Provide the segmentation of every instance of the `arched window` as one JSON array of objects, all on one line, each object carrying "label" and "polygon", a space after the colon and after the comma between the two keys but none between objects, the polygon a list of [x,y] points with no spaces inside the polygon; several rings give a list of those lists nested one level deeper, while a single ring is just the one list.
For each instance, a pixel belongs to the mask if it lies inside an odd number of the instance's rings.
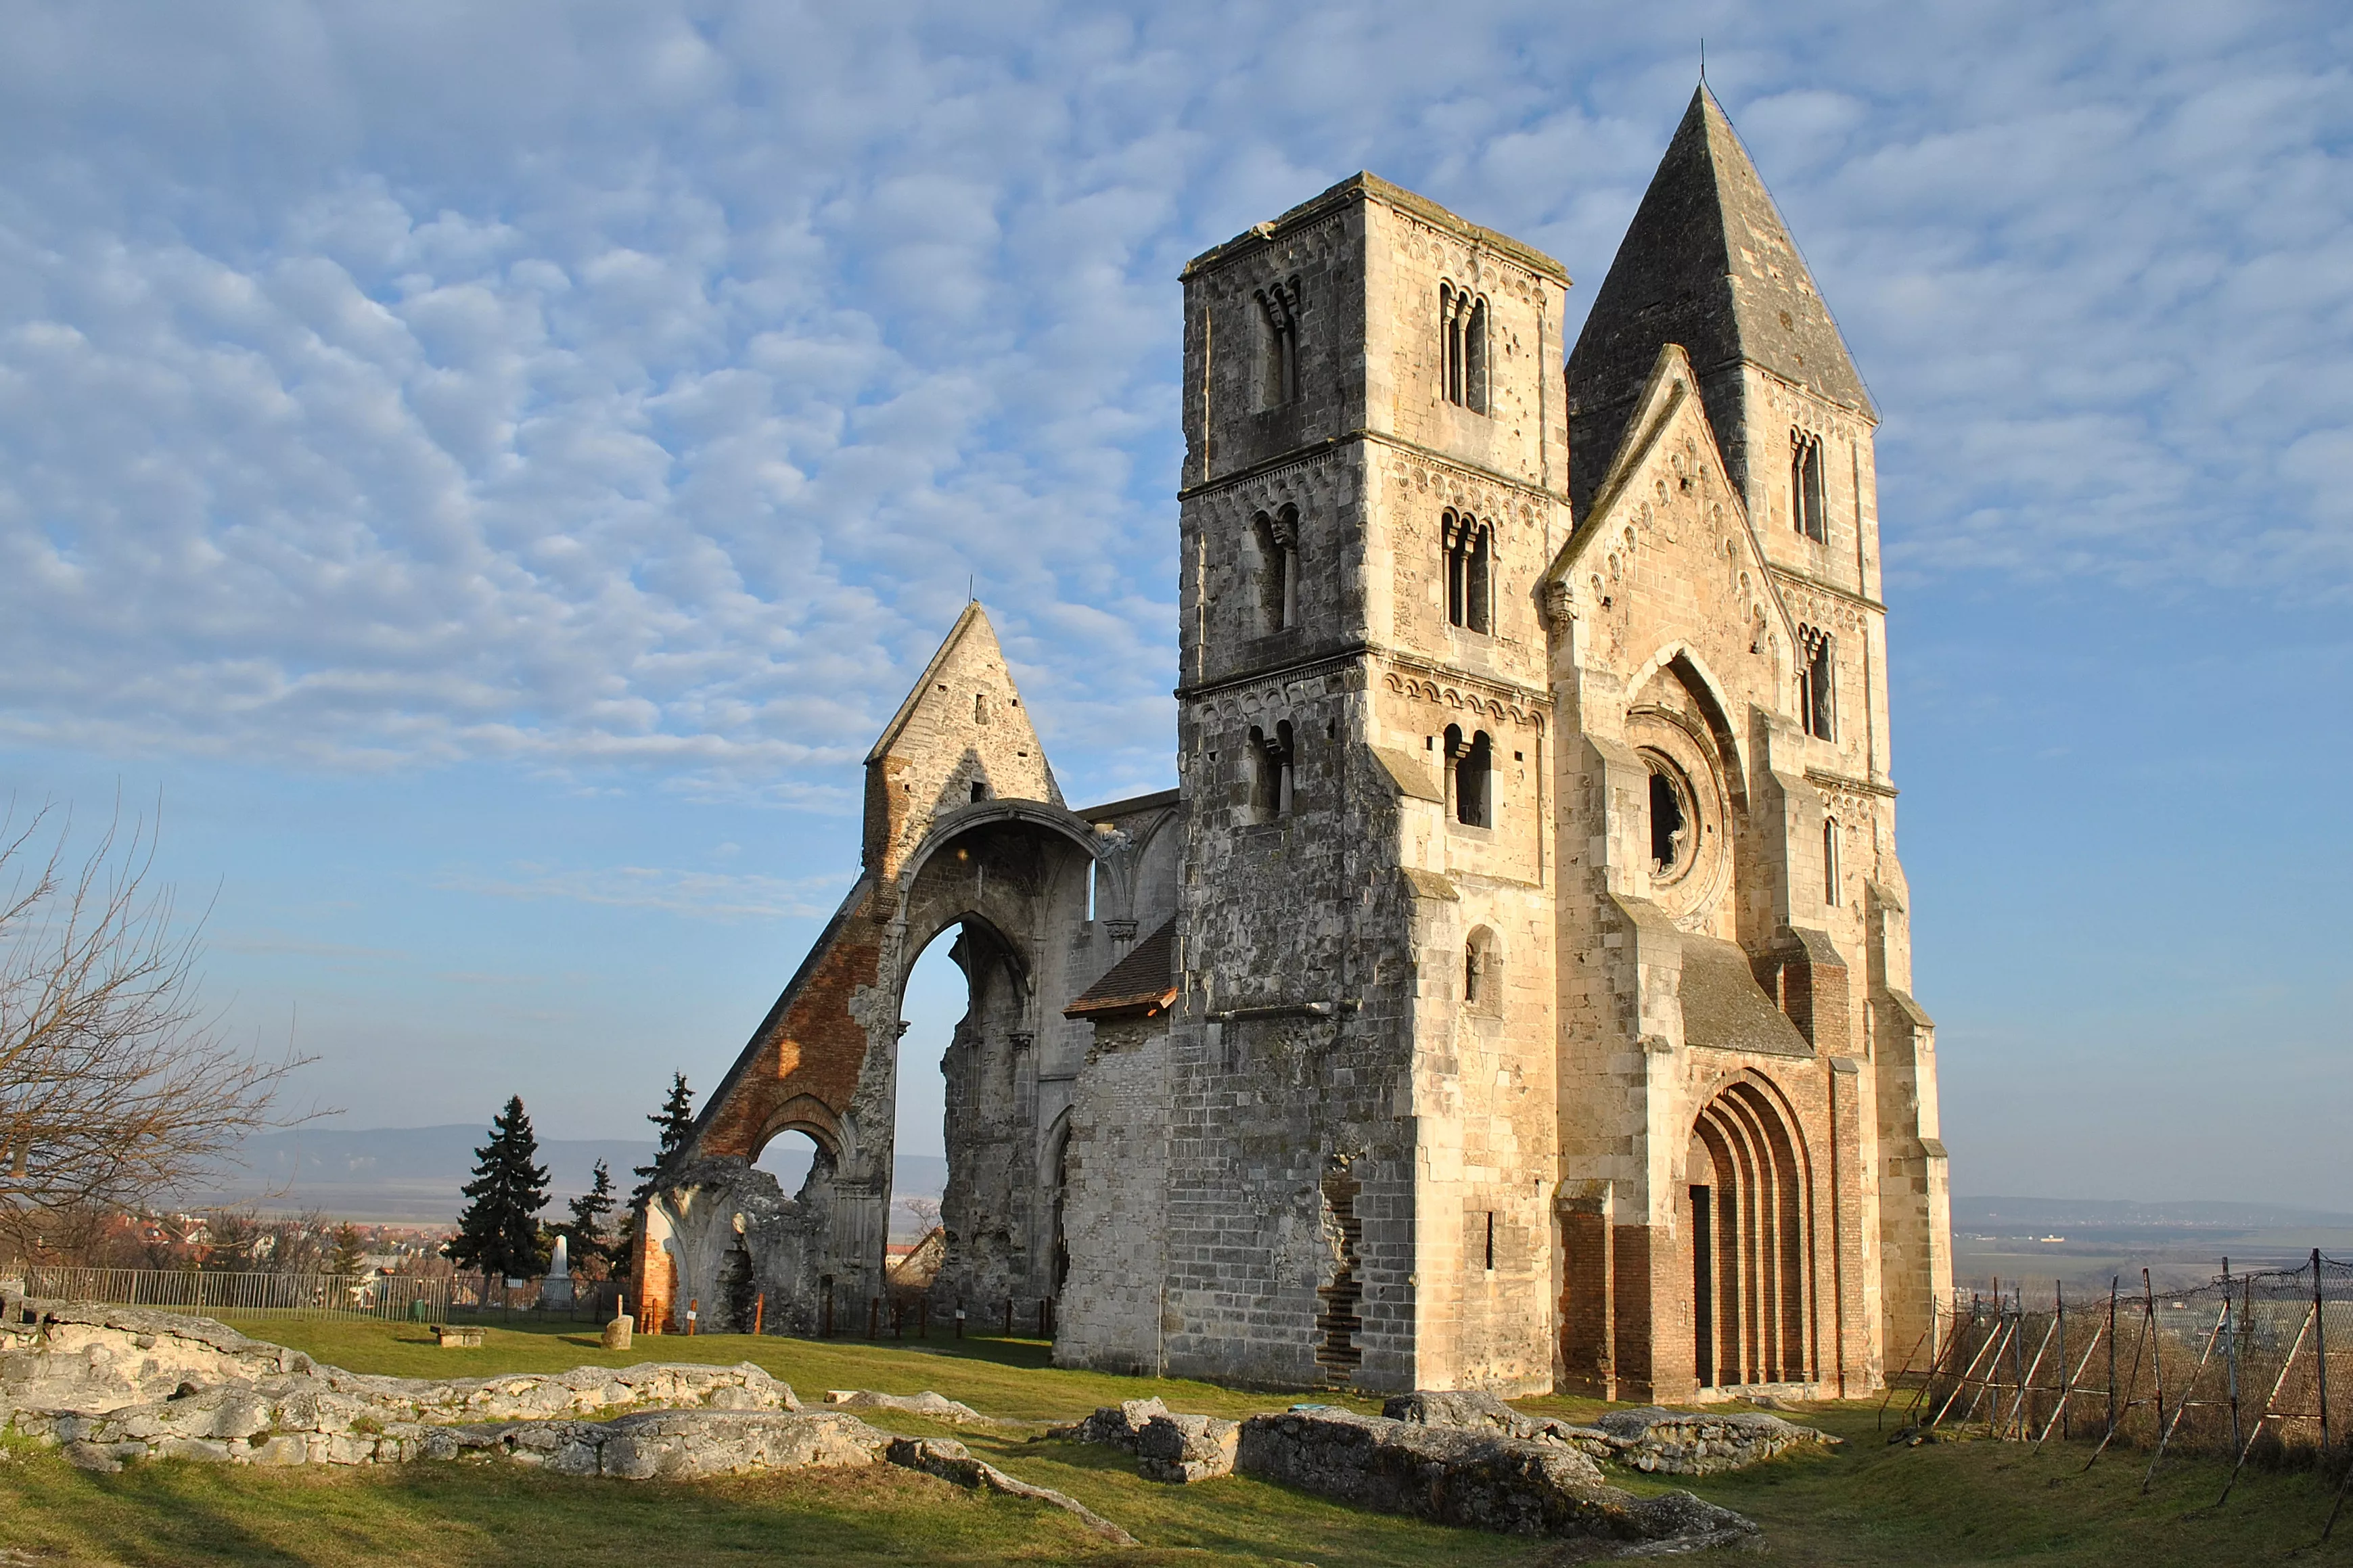
[{"label": "arched window", "polygon": [[1806,431],[1792,431],[1791,500],[1793,523],[1797,531],[1809,539],[1820,542],[1828,542],[1820,437]]},{"label": "arched window", "polygon": [[1799,705],[1801,723],[1809,735],[1828,741],[1835,739],[1834,645],[1831,633],[1800,624],[1799,629],[1799,652],[1802,661],[1799,676]]},{"label": "arched window", "polygon": [[1452,626],[1483,634],[1491,631],[1491,528],[1470,515],[1448,510],[1441,518],[1441,530],[1446,552],[1448,619]]},{"label": "arched window", "polygon": [[1449,726],[1445,733],[1451,793],[1455,819],[1467,826],[1492,826],[1491,792],[1492,742],[1485,731],[1478,731],[1466,740],[1460,726]]},{"label": "arched window", "polygon": [[1289,721],[1278,721],[1271,737],[1260,726],[1253,726],[1248,734],[1251,771],[1250,805],[1252,821],[1269,823],[1289,813],[1293,805],[1294,749],[1293,727]]},{"label": "arched window", "polygon": [[991,713],[990,705],[987,694],[976,692],[974,700],[974,722],[978,725],[985,725],[991,722]]},{"label": "arched window", "polygon": [[1488,411],[1488,308],[1483,298],[1443,282],[1439,292],[1442,348],[1442,379],[1445,400],[1477,413]]},{"label": "arched window", "polygon": [[1465,944],[1463,1002],[1468,1011],[1491,1015],[1500,1011],[1502,978],[1494,933],[1482,926],[1472,931]]},{"label": "arched window", "polygon": [[1272,282],[1255,293],[1263,326],[1264,344],[1262,406],[1270,409],[1292,403],[1299,392],[1299,345],[1300,281],[1297,275]]},{"label": "arched window", "polygon": [[1261,630],[1271,633],[1298,625],[1297,592],[1298,511],[1294,505],[1286,505],[1274,513],[1259,512],[1254,519],[1254,531],[1261,563],[1258,584]]}]

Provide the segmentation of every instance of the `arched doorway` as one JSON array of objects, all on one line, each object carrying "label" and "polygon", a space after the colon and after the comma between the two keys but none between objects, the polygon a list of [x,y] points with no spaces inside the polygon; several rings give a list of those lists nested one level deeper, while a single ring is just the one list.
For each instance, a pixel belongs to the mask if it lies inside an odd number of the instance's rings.
[{"label": "arched doorway", "polygon": [[1702,1388],[1813,1381],[1810,1327],[1815,1305],[1809,1288],[1811,1226],[1809,1175],[1803,1143],[1778,1093],[1759,1079],[1740,1079],[1723,1089],[1696,1117],[1687,1150],[1686,1233],[1689,1237],[1694,1375]]}]

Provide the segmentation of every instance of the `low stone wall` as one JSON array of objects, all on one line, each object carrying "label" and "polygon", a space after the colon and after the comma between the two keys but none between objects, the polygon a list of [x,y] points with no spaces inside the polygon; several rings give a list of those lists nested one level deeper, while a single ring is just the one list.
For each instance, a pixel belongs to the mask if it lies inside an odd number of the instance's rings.
[{"label": "low stone wall", "polygon": [[1363,1415],[1330,1407],[1298,1407],[1289,1412],[1254,1416],[1241,1424],[1237,1468],[1240,1472],[1376,1510],[1514,1534],[1599,1538],[1629,1543],[1675,1543],[1678,1551],[1745,1542],[1758,1533],[1751,1521],[1684,1493],[1643,1500],[1605,1483],[1592,1459],[1564,1445]]}]

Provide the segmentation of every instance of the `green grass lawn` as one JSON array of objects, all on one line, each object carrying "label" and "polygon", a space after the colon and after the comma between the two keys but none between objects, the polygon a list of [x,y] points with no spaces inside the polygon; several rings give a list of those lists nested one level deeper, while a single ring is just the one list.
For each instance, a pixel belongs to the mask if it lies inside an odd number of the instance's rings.
[{"label": "green grass lawn", "polygon": [[[1143,1482],[1126,1455],[1039,1438],[1019,1427],[952,1434],[1017,1477],[1066,1491],[1134,1532],[1142,1548],[1109,1550],[1060,1512],[893,1469],[668,1484],[570,1479],[510,1467],[418,1465],[386,1469],[261,1471],[156,1462],[109,1477],[75,1471],[53,1453],[14,1443],[0,1460],[0,1565],[428,1563],[509,1567],[544,1557],[571,1568],[771,1562],[839,1564],[1027,1563],[1398,1564],[1558,1565],[1583,1559],[1576,1545],[1499,1537],[1362,1512],[1240,1477],[1184,1489]],[[2086,1448],[1967,1443],[1890,1449],[1876,1437],[1873,1405],[1824,1405],[1802,1417],[1851,1439],[1841,1449],[1693,1483],[1690,1489],[1760,1521],[1772,1562],[1797,1564],[2042,1564],[2112,1568],[2296,1561],[2353,1563],[2353,1522],[2325,1548],[2316,1543],[2330,1493],[2312,1474],[2249,1474],[2225,1510],[2211,1509],[2221,1471],[2209,1463],[2169,1465],[2149,1497],[2139,1493],[2144,1458],[2113,1454],[2085,1476]],[[492,1328],[480,1351],[443,1350],[406,1323],[241,1321],[237,1327],[355,1371],[469,1375],[657,1360],[757,1363],[816,1404],[829,1386],[939,1392],[1010,1420],[1068,1419],[1118,1398],[1159,1394],[1176,1408],[1236,1415],[1282,1405],[1288,1396],[1053,1369],[1037,1341],[818,1342],[733,1336],[641,1339],[633,1353],[607,1355],[584,1326]],[[894,1431],[938,1436],[944,1428],[882,1411],[868,1418]],[[1524,1408],[1585,1417],[1589,1401],[1523,1401]]]}]

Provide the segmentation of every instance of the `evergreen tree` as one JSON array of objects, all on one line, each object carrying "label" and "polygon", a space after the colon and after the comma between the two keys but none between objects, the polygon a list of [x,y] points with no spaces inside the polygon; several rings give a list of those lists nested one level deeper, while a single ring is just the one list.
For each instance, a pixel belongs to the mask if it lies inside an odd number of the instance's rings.
[{"label": "evergreen tree", "polygon": [[602,1233],[602,1220],[617,1206],[612,1180],[606,1163],[601,1158],[594,1163],[592,1189],[568,1202],[569,1224],[559,1227],[570,1237],[575,1264],[584,1267],[597,1258],[615,1259],[611,1243]]},{"label": "evergreen tree", "polygon": [[332,1275],[345,1277],[357,1275],[360,1271],[364,1247],[359,1233],[352,1224],[345,1223],[339,1226],[333,1234],[332,1246],[327,1271]]},{"label": "evergreen tree", "polygon": [[476,1179],[460,1189],[470,1202],[459,1221],[459,1233],[448,1247],[453,1263],[489,1274],[527,1278],[543,1273],[547,1258],[541,1247],[537,1215],[548,1204],[547,1170],[536,1164],[536,1139],[520,1097],[512,1097],[493,1123],[490,1143],[477,1150]]},{"label": "evergreen tree", "polygon": [[687,1143],[693,1124],[692,1098],[683,1072],[674,1072],[673,1084],[660,1110],[646,1119],[658,1129],[659,1142],[653,1163],[634,1168],[634,1173],[643,1179],[630,1195],[632,1212],[642,1207],[654,1191],[661,1173],[675,1161]]}]

